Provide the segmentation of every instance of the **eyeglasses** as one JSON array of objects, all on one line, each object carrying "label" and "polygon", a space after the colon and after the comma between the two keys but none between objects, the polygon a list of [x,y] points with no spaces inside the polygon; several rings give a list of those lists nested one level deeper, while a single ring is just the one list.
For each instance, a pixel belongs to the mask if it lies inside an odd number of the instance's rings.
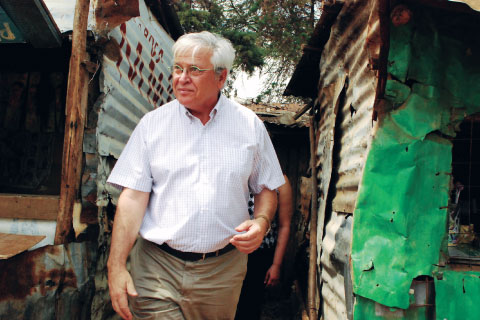
[{"label": "eyeglasses", "polygon": [[175,75],[180,76],[183,74],[184,70],[186,71],[187,75],[194,77],[200,76],[203,72],[213,70],[215,69],[201,69],[198,67],[194,65],[192,65],[186,68],[182,68],[181,66],[175,64],[175,65],[172,66],[172,74]]}]

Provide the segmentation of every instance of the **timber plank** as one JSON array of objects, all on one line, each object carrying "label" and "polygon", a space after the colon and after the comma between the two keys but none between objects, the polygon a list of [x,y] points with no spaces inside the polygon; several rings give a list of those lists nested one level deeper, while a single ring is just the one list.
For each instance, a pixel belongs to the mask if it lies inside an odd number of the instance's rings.
[{"label": "timber plank", "polygon": [[44,239],[47,236],[20,235],[14,234],[0,233],[0,259],[7,259],[29,249]]},{"label": "timber plank", "polygon": [[50,220],[56,221],[59,208],[59,196],[39,195],[6,194],[0,194],[0,218],[14,218],[27,219]]},{"label": "timber plank", "polygon": [[61,183],[59,213],[57,217],[57,222],[55,239],[54,244],[60,244],[65,243],[72,230],[73,208],[78,195],[78,191],[80,187],[82,162],[82,147],[87,105],[89,76],[87,70],[83,67],[84,61],[88,61],[86,49],[87,27],[90,0],[77,0],[76,3],[72,39],[72,52],[70,60],[69,73],[67,88],[65,134],[64,141],[62,167],[62,178]]}]

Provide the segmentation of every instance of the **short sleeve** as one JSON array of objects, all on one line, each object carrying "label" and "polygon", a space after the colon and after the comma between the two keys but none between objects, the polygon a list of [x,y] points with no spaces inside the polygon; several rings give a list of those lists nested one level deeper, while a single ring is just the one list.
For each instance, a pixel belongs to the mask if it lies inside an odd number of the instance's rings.
[{"label": "short sleeve", "polygon": [[258,194],[265,188],[272,190],[276,189],[285,183],[281,168],[275,151],[273,145],[266,129],[263,123],[260,119],[256,118],[255,120],[256,140],[256,146],[257,146],[254,158],[254,163],[252,173],[249,179],[249,185],[250,189],[254,194]]},{"label": "short sleeve", "polygon": [[117,187],[133,189],[144,192],[150,192],[152,187],[152,182],[153,180],[150,167],[149,155],[147,150],[145,137],[147,136],[147,124],[146,117],[143,117],[134,130],[113,169],[107,181],[109,183]]}]

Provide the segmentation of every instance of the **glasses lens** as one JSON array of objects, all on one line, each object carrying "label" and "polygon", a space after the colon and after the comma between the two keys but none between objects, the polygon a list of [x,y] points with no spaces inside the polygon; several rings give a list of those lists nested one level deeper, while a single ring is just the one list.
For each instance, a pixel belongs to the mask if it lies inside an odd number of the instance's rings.
[{"label": "glasses lens", "polygon": [[189,71],[190,75],[194,76],[198,76],[201,75],[202,71],[201,69],[200,69],[196,66],[190,66]]},{"label": "glasses lens", "polygon": [[178,65],[173,65],[172,68],[172,73],[176,74],[177,75],[181,75],[183,72],[183,68]]}]

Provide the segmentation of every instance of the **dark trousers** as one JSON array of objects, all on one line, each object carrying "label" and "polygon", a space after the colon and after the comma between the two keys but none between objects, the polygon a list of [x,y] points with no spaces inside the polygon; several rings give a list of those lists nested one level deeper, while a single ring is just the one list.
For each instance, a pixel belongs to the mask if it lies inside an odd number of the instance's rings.
[{"label": "dark trousers", "polygon": [[268,248],[262,249],[260,248],[248,255],[247,273],[244,280],[237,308],[235,320],[253,320],[260,319],[262,310],[262,306],[264,299],[265,284],[264,283],[265,276],[273,261],[274,252],[274,248]]}]

